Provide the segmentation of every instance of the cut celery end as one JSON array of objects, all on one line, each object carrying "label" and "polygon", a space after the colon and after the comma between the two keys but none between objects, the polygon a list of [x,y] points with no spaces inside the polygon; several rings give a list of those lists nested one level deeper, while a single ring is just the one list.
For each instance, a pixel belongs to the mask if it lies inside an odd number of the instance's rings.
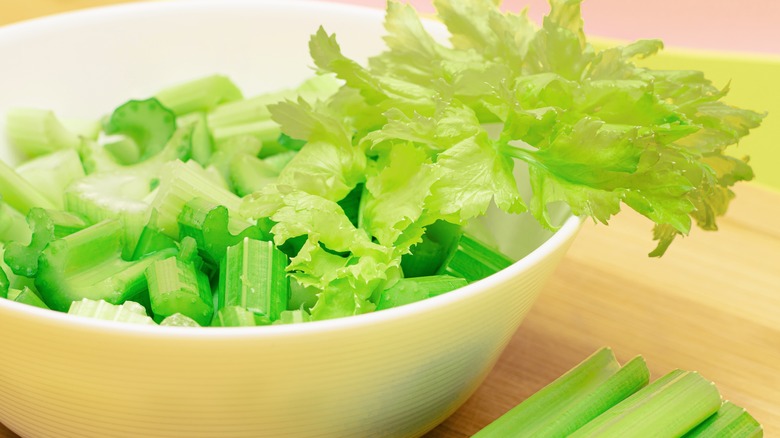
[{"label": "cut celery end", "polygon": [[683,438],[720,438],[724,437],[733,438],[759,438],[763,437],[763,430],[761,425],[744,409],[726,400],[716,413],[700,424],[695,428],[683,436]]},{"label": "cut celery end", "polygon": [[269,325],[273,322],[266,316],[262,315],[258,315],[251,311],[239,306],[231,306],[222,308],[216,313],[211,326],[218,327],[237,327],[256,326]]},{"label": "cut celery end", "polygon": [[208,325],[212,319],[213,313],[213,299],[208,278],[191,263],[185,262],[175,257],[171,257],[156,261],[148,266],[145,273],[149,290],[152,311],[156,320],[161,320],[176,313],[180,313],[193,319],[200,325]]},{"label": "cut celery end", "polygon": [[669,437],[679,437],[690,431],[718,410],[721,404],[720,395],[713,384],[694,372],[676,370],[659,379],[611,408],[569,436],[574,437],[642,437],[651,436],[660,438]]},{"label": "cut celery end", "polygon": [[437,221],[427,227],[421,241],[411,248],[411,253],[402,256],[401,267],[406,277],[416,277],[429,276],[441,273],[442,267],[450,252],[453,252],[462,233],[460,226],[444,221]]},{"label": "cut celery end", "polygon": [[80,143],[79,136],[65,128],[52,111],[27,108],[16,108],[8,111],[6,123],[6,130],[12,146],[29,156],[37,156],[63,149],[76,148]]},{"label": "cut celery end", "polygon": [[460,237],[456,246],[445,261],[440,269],[439,273],[465,278],[470,283],[482,279],[510,266],[514,261],[492,248],[486,245],[464,232]]},{"label": "cut celery end", "polygon": [[78,301],[74,301],[67,311],[69,314],[97,319],[145,325],[156,325],[154,321],[147,315],[144,306],[132,301],[127,301],[120,305],[112,304],[102,300],[97,300],[83,299]]},{"label": "cut celery end", "polygon": [[419,301],[451,291],[467,285],[467,281],[462,278],[445,275],[408,278],[400,279],[396,284],[380,293],[377,303],[376,310],[381,310],[408,304]]},{"label": "cut celery end", "polygon": [[180,238],[189,237],[193,238],[197,244],[201,256],[211,264],[218,265],[225,256],[228,247],[238,244],[245,238],[249,238],[261,240],[271,240],[271,236],[265,233],[259,228],[247,222],[230,218],[228,209],[201,198],[195,198],[185,204],[178,218],[178,223]]},{"label": "cut celery end", "polygon": [[230,212],[238,212],[241,202],[241,198],[224,188],[214,184],[209,175],[194,161],[183,163],[177,160],[164,165],[161,174],[160,183],[157,195],[152,202],[152,207],[157,211],[156,220],[156,225],[161,232],[175,239],[179,238],[178,218],[187,203],[195,198],[200,198],[225,207]]},{"label": "cut celery end", "polygon": [[16,172],[27,181],[40,193],[44,196],[58,209],[64,209],[64,191],[72,182],[84,177],[85,175],[81,160],[75,149],[67,149],[40,156],[26,162],[16,168]]},{"label": "cut celery end", "polygon": [[263,160],[248,154],[240,154],[233,157],[230,163],[229,169],[229,173],[234,190],[239,196],[245,196],[260,190],[267,185],[275,183],[278,177],[278,172],[270,166]]},{"label": "cut celery end", "polygon": [[157,93],[155,97],[166,107],[173,111],[177,116],[197,112],[208,112],[223,103],[235,101],[243,99],[242,91],[227,77],[222,75],[212,75],[169,87]]},{"label": "cut celery end", "polygon": [[165,318],[160,322],[159,326],[182,327],[201,327],[201,325],[197,322],[191,318],[180,313],[176,313],[172,315]]},{"label": "cut celery end", "polygon": [[134,249],[131,259],[134,260],[138,260],[149,255],[165,249],[175,249],[177,246],[175,240],[161,233],[154,226],[145,226],[142,231],[139,237],[138,242]]},{"label": "cut celery end", "polygon": [[536,436],[525,432],[530,432],[555,422],[562,411],[568,406],[586,398],[619,372],[620,366],[611,349],[603,348],[553,382],[537,392],[477,433],[473,438],[483,438],[517,436]]},{"label": "cut celery end", "polygon": [[164,106],[155,98],[144,100],[131,100],[121,105],[115,109],[103,128],[108,135],[119,134],[128,136],[138,145],[140,153],[140,159],[144,160],[160,152],[176,130],[176,117],[174,113]]},{"label": "cut celery end", "polygon": [[34,277],[37,272],[39,258],[42,251],[51,241],[64,237],[87,227],[88,223],[78,216],[67,212],[32,208],[26,218],[32,233],[30,242],[27,246],[19,242],[11,242],[5,247],[4,259],[6,263],[17,276]]},{"label": "cut celery end", "polygon": [[286,269],[288,262],[286,255],[276,248],[273,242],[244,238],[238,244],[228,247],[225,257],[220,266],[219,297],[218,302],[220,308],[236,306],[249,310],[258,315],[263,315],[274,321],[278,319],[282,311],[286,310],[290,295],[289,280],[286,273]]},{"label": "cut celery end", "polygon": [[25,179],[19,175],[16,171],[0,160],[0,191],[3,201],[16,210],[26,215],[32,207],[39,207],[47,209],[56,209],[56,205]]},{"label": "cut celery end", "polygon": [[7,297],[9,300],[41,308],[50,309],[40,298],[37,294],[28,287],[25,287],[20,290],[18,289],[9,289]]}]

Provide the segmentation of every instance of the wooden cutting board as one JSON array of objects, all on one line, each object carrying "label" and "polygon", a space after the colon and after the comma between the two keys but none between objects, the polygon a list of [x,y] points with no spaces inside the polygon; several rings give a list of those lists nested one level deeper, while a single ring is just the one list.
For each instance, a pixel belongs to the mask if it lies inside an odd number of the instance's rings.
[{"label": "wooden cutting board", "polygon": [[[641,353],[646,358],[655,378],[675,368],[695,370],[715,382],[724,397],[747,409],[764,425],[767,436],[780,436],[780,193],[756,185],[744,184],[736,190],[738,195],[717,233],[694,231],[691,236],[676,242],[662,259],[651,259],[644,255],[652,249],[650,224],[637,214],[623,213],[607,227],[587,223],[554,276],[489,377],[469,401],[449,419],[426,436],[435,438],[467,437],[551,381],[602,346],[612,346],[621,362]],[[2,3],[0,25],[54,12],[119,2],[110,0],[31,0]],[[18,437],[0,425],[0,438]]]}]

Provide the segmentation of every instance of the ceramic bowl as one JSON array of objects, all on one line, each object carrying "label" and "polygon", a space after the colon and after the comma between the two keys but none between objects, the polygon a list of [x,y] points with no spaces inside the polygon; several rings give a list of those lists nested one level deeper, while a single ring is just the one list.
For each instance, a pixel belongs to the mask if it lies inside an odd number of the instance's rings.
[{"label": "ceramic bowl", "polygon": [[[502,250],[521,260],[499,273],[451,293],[411,305],[354,317],[296,325],[244,328],[200,329],[136,326],[69,316],[0,299],[0,421],[22,437],[188,437],[327,437],[420,436],[441,422],[467,399],[487,375],[576,234],[581,222],[561,211],[562,228],[554,234],[540,229],[530,218],[490,213],[485,227],[499,239]],[[215,73],[227,74],[249,94],[296,84],[311,74],[306,40],[321,25],[336,34],[346,54],[361,59],[381,48],[382,11],[341,5],[280,0],[275,2],[213,0],[129,4],[50,17],[0,28],[0,115],[13,106],[46,107],[70,116],[94,117],[132,97],[145,97],[164,86]],[[2,159],[14,160],[6,144],[1,144]]]}]

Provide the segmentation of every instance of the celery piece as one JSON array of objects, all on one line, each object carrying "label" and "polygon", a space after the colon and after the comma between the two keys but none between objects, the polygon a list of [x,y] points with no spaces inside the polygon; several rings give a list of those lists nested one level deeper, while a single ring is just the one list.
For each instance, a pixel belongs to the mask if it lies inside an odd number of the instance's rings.
[{"label": "celery piece", "polygon": [[236,156],[247,155],[256,158],[263,146],[261,142],[253,137],[249,136],[239,136],[226,140],[225,142],[217,144],[209,162],[210,165],[215,167],[226,181],[231,181],[231,163]]},{"label": "celery piece", "polygon": [[145,100],[131,100],[121,105],[115,109],[103,128],[108,135],[117,134],[123,134],[133,139],[140,149],[140,160],[144,160],[154,155],[163,148],[176,129],[176,116],[172,111],[164,106],[155,97]]},{"label": "celery piece", "polygon": [[242,91],[227,77],[222,75],[211,75],[167,88],[158,92],[155,96],[157,100],[176,114],[177,116],[195,112],[208,112],[220,104],[243,99]]},{"label": "celery piece", "polygon": [[[217,150],[222,145],[237,138],[244,137],[250,137],[256,139],[264,145],[267,143],[275,142],[281,132],[280,126],[275,122],[271,120],[258,121],[223,127],[212,127],[212,134]],[[285,150],[279,147],[277,153]]]},{"label": "celery piece", "polygon": [[58,209],[64,209],[64,191],[73,181],[83,178],[85,174],[80,157],[75,149],[67,149],[40,156],[19,165],[15,170],[20,176],[26,180],[51,202]]},{"label": "celery piece", "polygon": [[153,226],[148,225],[143,228],[140,234],[138,241],[134,249],[131,259],[133,260],[137,260],[164,249],[172,249],[177,247],[175,240],[164,234],[163,234]]},{"label": "celery piece", "polygon": [[193,123],[191,151],[191,158],[203,166],[208,165],[214,148],[213,142],[205,114],[200,113],[197,118]]},{"label": "celery piece", "polygon": [[4,269],[0,269],[0,298],[7,298],[8,296],[10,285],[10,281]]},{"label": "celery piece", "polygon": [[52,111],[28,108],[17,108],[7,111],[6,129],[11,145],[29,156],[38,156],[62,149],[72,149],[78,147],[80,140],[76,134],[65,128]]},{"label": "celery piece", "polygon": [[54,310],[66,311],[73,302],[85,298],[117,304],[144,294],[147,290],[144,275],[145,268],[155,261],[175,254],[176,250],[163,250],[137,261],[124,261],[121,256],[123,246],[122,239],[123,233],[121,221],[116,220],[106,220],[52,242],[44,249],[39,258],[37,275],[35,279],[35,285],[45,303]]},{"label": "celery piece", "polygon": [[229,173],[234,190],[239,196],[244,196],[258,191],[267,185],[272,184],[277,180],[279,173],[263,160],[248,154],[240,154],[234,156],[230,162]]},{"label": "celery piece", "polygon": [[11,241],[27,242],[31,237],[31,232],[24,215],[6,204],[0,196],[0,242],[5,243]]},{"label": "celery piece", "polygon": [[93,141],[98,139],[103,129],[102,123],[98,120],[92,119],[70,118],[61,118],[60,120],[62,124],[67,130],[84,139],[93,140]]},{"label": "celery piece", "polygon": [[734,404],[726,400],[716,413],[697,426],[692,430],[683,436],[683,438],[719,438],[723,437],[734,438],[759,438],[763,437],[763,431],[762,427],[745,409]]},{"label": "celery piece", "polygon": [[199,198],[195,198],[185,204],[178,218],[180,238],[188,236],[194,238],[197,243],[201,256],[210,263],[217,264],[224,258],[228,247],[238,244],[245,238],[249,238],[261,240],[271,240],[271,236],[265,233],[259,228],[247,222],[230,218],[228,209],[224,206],[215,204],[207,200]]},{"label": "celery piece", "polygon": [[176,313],[180,313],[193,319],[201,325],[208,325],[212,319],[213,311],[213,299],[208,278],[191,263],[180,260],[174,256],[165,259],[156,261],[147,267],[145,273],[147,281],[152,310],[155,320],[159,321]]},{"label": "celery piece", "polygon": [[279,318],[275,323],[284,324],[293,324],[307,322],[311,322],[311,316],[307,311],[300,309],[295,310],[286,310],[281,313]]},{"label": "celery piece", "polygon": [[112,154],[107,151],[104,146],[95,141],[83,141],[81,145],[77,148],[85,173],[88,175],[96,173],[105,173],[117,170],[123,167]]},{"label": "celery piece", "polygon": [[160,326],[181,327],[201,327],[201,325],[191,318],[180,313],[176,313],[163,319],[159,324]]},{"label": "celery piece", "polygon": [[31,208],[35,207],[39,207],[47,209],[56,209],[56,206],[43,194],[25,179],[19,175],[16,171],[0,160],[0,194],[5,203],[21,213],[26,215]]},{"label": "celery piece", "polygon": [[144,306],[132,301],[127,301],[120,305],[112,304],[102,300],[85,299],[73,302],[67,311],[69,314],[97,319],[146,325],[155,325],[155,322],[147,315]]},{"label": "celery piece", "polygon": [[5,247],[4,260],[16,275],[34,277],[37,272],[39,255],[50,242],[86,228],[89,224],[81,217],[68,212],[53,210],[46,210],[39,208],[32,208],[26,218],[32,233],[29,245],[25,245],[19,242],[11,242]]},{"label": "celery piece", "polygon": [[229,306],[220,309],[216,313],[211,325],[215,327],[232,327],[255,326],[270,325],[272,322],[266,315],[258,315],[251,311],[239,306]]},{"label": "celery piece", "polygon": [[[477,433],[473,438],[505,437],[510,436],[565,436],[565,434],[553,435],[535,435],[540,430],[555,424],[560,417],[571,410],[586,407],[586,403],[594,401],[593,397],[600,389],[610,387],[609,383],[620,372],[620,367],[611,349],[602,348],[562,376],[540,390]],[[581,423],[582,419],[571,419]],[[643,380],[647,383],[647,376]],[[595,413],[592,418],[599,414]],[[645,367],[645,377],[647,372]]]},{"label": "celery piece", "polygon": [[389,288],[381,291],[377,302],[376,311],[408,304],[419,301],[451,291],[467,285],[467,281],[462,278],[444,275],[422,277],[406,278],[399,280],[396,284]]},{"label": "celery piece", "polygon": [[238,211],[241,203],[241,199],[225,188],[216,185],[209,174],[193,160],[186,163],[177,160],[165,164],[162,168],[158,192],[151,205],[157,212],[156,225],[161,232],[175,239],[179,238],[178,218],[186,203],[195,198],[200,198],[225,207],[229,214]]},{"label": "celery piece", "polygon": [[138,162],[141,157],[141,151],[137,144],[132,138],[126,137],[122,137],[114,141],[106,142],[103,147],[114,159],[118,163],[122,165],[130,165]]},{"label": "celery piece", "polygon": [[290,294],[289,280],[285,269],[288,263],[286,255],[276,248],[273,242],[244,238],[238,244],[228,247],[225,257],[220,265],[220,275],[218,293],[218,308],[234,306],[242,307],[258,315],[263,315],[273,321],[278,319],[282,311],[286,310]]},{"label": "celery piece", "polygon": [[651,436],[659,438],[683,436],[718,410],[721,404],[720,395],[712,382],[708,381],[695,372],[675,370],[635,393],[597,417],[573,433],[569,437],[640,437]]},{"label": "celery piece", "polygon": [[359,226],[360,207],[362,195],[364,188],[364,184],[359,183],[342,199],[338,201],[338,204],[342,209],[349,220],[355,227]]},{"label": "celery piece", "polygon": [[28,287],[24,287],[21,289],[9,289],[7,297],[9,300],[45,309],[49,309],[49,307],[43,302],[39,296]]},{"label": "celery piece", "polygon": [[418,277],[434,275],[440,272],[441,268],[449,254],[455,247],[462,233],[460,226],[444,221],[439,220],[428,226],[422,238],[422,241],[411,247],[411,253],[402,256],[401,265],[403,272],[406,277]]},{"label": "celery piece", "polygon": [[470,283],[482,279],[499,271],[511,265],[514,262],[509,258],[479,241],[471,236],[467,233],[463,233],[445,261],[439,270],[439,274],[446,274],[464,278]]},{"label": "celery piece", "polygon": [[185,236],[179,241],[179,251],[176,257],[181,261],[194,264],[196,268],[200,269],[203,263],[203,259],[199,256],[197,242],[193,237]]}]

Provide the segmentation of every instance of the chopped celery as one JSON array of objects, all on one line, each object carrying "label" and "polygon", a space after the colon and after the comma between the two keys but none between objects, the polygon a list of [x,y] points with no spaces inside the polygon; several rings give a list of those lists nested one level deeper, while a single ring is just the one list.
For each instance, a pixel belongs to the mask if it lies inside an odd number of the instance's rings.
[{"label": "chopped celery", "polygon": [[117,304],[146,293],[146,284],[144,274],[146,267],[155,261],[175,254],[176,250],[163,250],[137,261],[126,261],[121,258],[123,232],[121,223],[117,220],[106,220],[49,243],[40,256],[35,284],[45,303],[54,310],[66,311],[72,302],[85,298]]},{"label": "chopped celery", "polygon": [[25,245],[19,242],[11,242],[5,247],[4,260],[15,274],[28,277],[34,277],[37,272],[39,255],[49,243],[85,228],[89,225],[82,217],[68,212],[52,210],[46,210],[39,208],[32,208],[26,218],[32,233],[29,245]]},{"label": "chopped celery", "polygon": [[132,301],[127,301],[120,305],[112,304],[102,300],[91,300],[86,298],[81,300],[73,302],[67,311],[69,314],[97,319],[146,325],[155,325],[155,323],[150,317],[146,315],[146,309],[141,305]]},{"label": "chopped celery", "polygon": [[229,214],[237,212],[241,203],[241,199],[227,189],[217,186],[205,170],[192,160],[186,163],[177,160],[165,164],[161,172],[159,190],[152,203],[152,207],[157,210],[156,225],[161,232],[173,238],[179,238],[178,218],[186,203],[195,198],[200,198],[225,207]]},{"label": "chopped celery", "polygon": [[47,209],[56,209],[56,206],[44,195],[31,184],[5,163],[0,160],[0,193],[4,202],[16,210],[23,214],[27,214],[30,209],[34,207],[39,207]]},{"label": "chopped celery", "polygon": [[39,296],[28,287],[24,287],[21,289],[9,289],[7,297],[9,300],[45,309],[49,309],[49,307],[43,302]]},{"label": "chopped celery", "polygon": [[264,316],[273,321],[278,319],[282,311],[286,310],[290,294],[290,285],[285,269],[288,264],[287,256],[276,248],[273,242],[244,238],[238,244],[228,247],[224,258],[220,266],[220,272],[218,296],[219,308],[235,306],[245,308],[260,316]]},{"label": "chopped celery", "polygon": [[22,164],[15,169],[17,173],[26,180],[51,202],[58,209],[64,208],[64,192],[67,186],[76,180],[83,178],[85,174],[80,157],[75,149],[66,149],[37,157]]},{"label": "chopped celery", "polygon": [[473,282],[479,280],[495,273],[511,265],[513,261],[504,255],[479,241],[466,233],[463,233],[441,267],[439,273],[451,275],[464,278],[469,282]]},{"label": "chopped celery", "polygon": [[191,237],[196,241],[202,257],[212,264],[218,264],[225,256],[228,247],[240,243],[245,238],[249,238],[261,240],[271,240],[270,236],[265,233],[259,228],[239,219],[231,219],[227,208],[204,199],[195,198],[184,205],[178,218],[178,224],[180,237]]},{"label": "chopped celery", "polygon": [[10,241],[27,242],[31,236],[31,232],[24,215],[6,204],[0,196],[0,242],[5,243]]},{"label": "chopped celery", "polygon": [[440,272],[441,268],[452,249],[454,249],[462,233],[460,226],[445,221],[439,220],[428,226],[425,233],[422,237],[422,241],[418,243],[411,248],[411,253],[403,256],[401,262],[401,266],[406,277],[417,277],[434,275]]},{"label": "chopped celery", "polygon": [[234,190],[239,196],[244,196],[258,191],[277,180],[279,173],[264,160],[248,154],[240,154],[233,157],[230,163],[229,173]]},{"label": "chopped celery", "polygon": [[207,119],[205,115],[201,113],[193,123],[191,154],[191,158],[203,166],[208,165],[214,148],[213,141],[207,122]]},{"label": "chopped celery", "polygon": [[102,146],[113,158],[118,163],[122,165],[130,165],[138,162],[141,157],[140,155],[141,151],[137,144],[132,138],[122,137],[113,141],[107,142]]},{"label": "chopped celery", "polygon": [[274,323],[285,324],[293,324],[307,322],[311,321],[311,316],[307,311],[300,309],[295,310],[286,310],[281,313],[279,319]]},{"label": "chopped celery", "polygon": [[174,256],[165,259],[156,261],[147,267],[145,273],[147,281],[152,311],[158,322],[166,317],[179,313],[191,318],[201,325],[208,325],[212,319],[213,309],[213,300],[208,278],[191,263],[183,261]]},{"label": "chopped celery", "polygon": [[640,437],[651,436],[659,438],[670,437],[680,437],[694,428],[717,411],[721,404],[720,395],[712,382],[708,381],[695,372],[675,370],[635,393],[597,417],[573,433],[569,437]]},{"label": "chopped celery", "polygon": [[77,148],[84,170],[87,175],[96,173],[107,172],[111,172],[121,168],[122,166],[112,154],[101,144],[96,141],[83,141],[81,145]]},{"label": "chopped celery", "polygon": [[62,149],[75,149],[80,143],[79,136],[65,128],[52,111],[27,108],[16,108],[8,111],[6,120],[8,136],[11,144],[28,156],[38,156]]},{"label": "chopped celery", "polygon": [[[237,125],[233,125],[224,127],[212,127],[212,133],[216,148],[223,144],[232,140],[245,136],[253,138],[259,141],[263,144],[274,142],[276,141],[281,132],[279,125],[275,122],[271,120],[264,120]],[[285,149],[279,148],[279,152]]]},{"label": "chopped celery", "polygon": [[220,309],[216,313],[211,325],[215,327],[232,327],[255,326],[270,325],[272,322],[266,315],[258,315],[251,311],[239,306],[229,306]]},{"label": "chopped celery", "polygon": [[109,119],[105,124],[104,129],[107,134],[123,134],[133,139],[140,149],[140,160],[144,160],[154,155],[163,148],[176,129],[176,118],[173,112],[164,106],[155,97],[145,100],[131,100],[121,105],[115,109]]},{"label": "chopped celery", "polygon": [[253,137],[249,136],[238,136],[217,145],[210,159],[209,164],[215,167],[221,174],[226,181],[231,181],[231,163],[235,157],[245,155],[245,156],[256,157],[259,153],[263,146],[261,142]]},{"label": "chopped celery", "polygon": [[10,286],[10,282],[8,277],[4,269],[0,269],[0,298],[7,298]]},{"label": "chopped celery", "polygon": [[100,120],[94,119],[68,118],[61,118],[60,120],[63,126],[69,131],[84,139],[91,140],[97,140],[102,132],[102,124]]},{"label": "chopped celery", "polygon": [[762,426],[744,409],[726,400],[717,412],[688,433],[683,436],[683,438],[720,438],[724,437],[733,438],[761,438],[763,434]]},{"label": "chopped celery", "polygon": [[195,320],[180,313],[176,313],[172,315],[165,318],[160,322],[159,326],[184,327],[202,327]]},{"label": "chopped celery", "polygon": [[448,292],[467,285],[467,281],[462,278],[444,275],[422,277],[406,278],[399,280],[396,284],[389,288],[381,291],[377,303],[376,310],[380,310],[408,304]]},{"label": "chopped celery", "polygon": [[240,100],[244,97],[239,89],[229,78],[222,75],[211,75],[167,88],[158,92],[155,96],[160,103],[174,112],[177,116],[195,112],[206,112],[223,103]]}]

